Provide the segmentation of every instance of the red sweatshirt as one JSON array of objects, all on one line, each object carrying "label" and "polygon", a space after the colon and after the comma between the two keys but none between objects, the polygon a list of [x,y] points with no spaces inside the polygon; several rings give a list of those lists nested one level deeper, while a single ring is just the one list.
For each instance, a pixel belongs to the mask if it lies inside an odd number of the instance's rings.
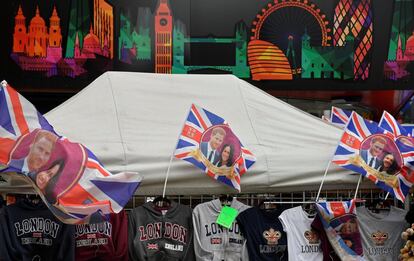
[{"label": "red sweatshirt", "polygon": [[76,235],[75,233],[76,241],[75,245],[76,251],[76,260],[79,261],[101,260],[116,261],[123,261],[128,260],[128,244],[127,217],[124,210],[117,214],[110,214],[110,221],[107,221],[95,224],[88,224],[76,225]]}]

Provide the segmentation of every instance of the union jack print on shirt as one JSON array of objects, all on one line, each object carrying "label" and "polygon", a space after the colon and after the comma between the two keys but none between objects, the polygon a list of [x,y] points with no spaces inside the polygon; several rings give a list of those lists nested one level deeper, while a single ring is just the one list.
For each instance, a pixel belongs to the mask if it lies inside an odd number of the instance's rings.
[{"label": "union jack print on shirt", "polygon": [[[344,129],[344,132],[334,155],[333,162],[343,167],[359,173],[371,180],[379,187],[384,190],[389,192],[398,199],[404,202],[405,198],[412,183],[412,178],[411,171],[406,166],[407,162],[412,161],[413,155],[413,147],[402,145],[401,141],[390,132],[378,126],[377,123],[365,120],[355,112],[353,112],[348,123]],[[384,161],[382,158],[386,152],[393,152],[394,160],[399,163],[399,168],[397,173],[388,174],[383,172],[380,167],[373,167],[369,168],[368,163],[362,160],[362,146],[375,137],[373,136],[386,140],[386,144],[383,155],[378,156],[378,160]]]},{"label": "union jack print on shirt", "polygon": [[331,111],[331,115],[330,122],[342,127],[344,127],[347,123],[351,115],[352,111],[348,111],[337,107],[332,106]]},{"label": "union jack print on shirt", "polygon": [[[51,211],[63,222],[73,224],[77,223],[98,222],[107,214],[120,212],[134,193],[141,181],[141,176],[136,173],[127,172],[114,175],[107,171],[92,152],[81,144],[71,142],[66,138],[58,135],[44,117],[36,110],[34,106],[5,82],[3,81],[0,90],[0,164],[7,166],[1,172],[16,172],[24,175],[37,191]],[[50,137],[54,137],[54,145],[43,165],[34,170],[27,167],[29,155],[36,138],[40,134]],[[56,163],[58,171],[53,172],[56,177],[51,184],[52,177],[43,189],[38,182],[38,176],[52,170]]]},{"label": "union jack print on shirt", "polygon": [[148,243],[147,245],[147,249],[150,250],[158,250],[158,244],[156,243]]},{"label": "union jack print on shirt", "polygon": [[[238,138],[234,134],[224,119],[204,109],[193,104],[190,109],[189,113],[180,135],[174,155],[176,158],[185,160],[191,163],[201,169],[210,177],[231,187],[240,191],[240,176],[246,172],[246,170],[252,166],[256,160],[255,156],[246,148],[242,144]],[[219,148],[214,149],[209,143],[209,139],[213,137],[213,131],[218,128],[223,129],[225,133],[221,135],[221,142]],[[231,158],[231,165],[220,165],[224,158],[225,150],[233,150],[233,158]],[[232,148],[224,148],[231,145]],[[205,151],[209,151],[208,156]]]}]

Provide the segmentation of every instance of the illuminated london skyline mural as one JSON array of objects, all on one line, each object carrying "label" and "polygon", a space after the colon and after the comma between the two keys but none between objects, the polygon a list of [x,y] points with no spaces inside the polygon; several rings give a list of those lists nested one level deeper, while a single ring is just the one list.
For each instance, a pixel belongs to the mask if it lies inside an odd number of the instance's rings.
[{"label": "illuminated london skyline mural", "polygon": [[[326,15],[317,5],[307,0],[299,1],[277,1],[269,2],[256,16],[249,31],[243,20],[235,24],[234,37],[216,37],[212,35],[205,37],[195,37],[187,32],[187,25],[174,17],[174,13],[168,0],[159,0],[153,13],[148,9],[139,8],[137,22],[132,30],[132,22],[128,14],[121,13],[121,28],[119,40],[119,50],[121,61],[128,63],[139,59],[140,53],[149,53],[151,49],[150,43],[152,43],[154,72],[161,73],[189,73],[200,70],[211,69],[219,71],[230,72],[239,77],[252,79],[257,81],[266,80],[326,79],[355,80],[368,80],[370,70],[373,24],[373,20],[370,0],[339,0],[334,8],[334,20],[333,29]],[[186,56],[196,56],[194,50],[203,52],[202,46],[212,49],[221,47],[235,54],[227,64],[195,63]],[[142,30],[141,23],[151,26],[151,19],[153,32]],[[209,52],[215,56],[220,56],[219,52]]]},{"label": "illuminated london skyline mural", "polygon": [[[88,72],[83,66],[89,59],[95,59],[99,56],[110,59],[114,57],[113,36],[113,8],[103,0],[94,0],[93,11],[93,20],[89,20],[89,8],[88,1],[74,0],[70,2],[70,10],[68,32],[66,39],[66,52],[62,48],[62,43],[63,39],[61,26],[62,22],[59,15],[59,11],[55,5],[50,15],[41,12],[38,4],[33,18],[25,14],[20,3],[14,20],[13,49],[11,53],[11,57],[20,67],[24,71],[29,71],[42,73],[47,77],[57,76],[55,75],[68,76],[74,78]],[[49,16],[49,25],[45,22]]]},{"label": "illuminated london skyline mural", "polygon": [[[11,71],[19,81],[24,81],[17,75],[27,73],[39,83],[54,86],[64,79],[74,79],[74,86],[83,86],[106,70],[120,70],[180,74],[209,73],[232,74],[260,86],[299,86],[303,83],[330,88],[330,82],[352,84],[363,87],[366,82],[410,80],[412,68],[410,43],[413,27],[413,0],[395,0],[385,8],[393,11],[388,20],[383,17],[375,20],[375,10],[381,9],[374,0],[337,0],[333,1],[313,0],[269,0],[265,2],[229,0],[225,3],[190,2],[190,0],[159,0],[153,1],[73,0],[28,2],[20,0],[13,0],[7,5],[10,10],[10,24],[5,32],[7,52],[6,71]],[[387,53],[386,59],[373,65],[373,57],[379,57]],[[374,28],[385,28],[376,34],[377,40],[373,38]],[[385,24],[375,25],[382,20]],[[66,81],[64,86],[69,86],[70,82]],[[297,81],[299,85],[288,84]],[[50,83],[41,79],[51,79]]]},{"label": "illuminated london skyline mural", "polygon": [[389,45],[387,60],[384,64],[384,78],[390,80],[397,81],[406,79],[412,73],[407,68],[414,60],[414,6],[412,0],[396,0],[393,11],[393,17],[391,30],[390,34]]}]

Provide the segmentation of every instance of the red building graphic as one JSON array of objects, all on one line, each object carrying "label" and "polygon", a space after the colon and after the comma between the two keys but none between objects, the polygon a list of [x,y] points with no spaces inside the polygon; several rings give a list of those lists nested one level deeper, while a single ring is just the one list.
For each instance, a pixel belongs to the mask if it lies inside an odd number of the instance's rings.
[{"label": "red building graphic", "polygon": [[113,59],[114,51],[113,37],[114,33],[113,18],[113,7],[104,0],[94,0],[94,20],[93,24],[94,26],[93,31],[99,40],[101,48],[103,47],[104,56],[108,57]]},{"label": "red building graphic", "polygon": [[158,6],[156,10],[155,21],[155,73],[165,73],[172,74],[172,29],[173,31],[172,17],[169,5],[168,4],[168,0],[160,0]]},{"label": "red building graphic", "polygon": [[56,8],[54,8],[53,11],[52,15],[50,19],[49,38],[49,46],[52,47],[60,47],[62,42],[62,38],[60,24],[60,19],[57,13]]},{"label": "red building graphic", "polygon": [[27,55],[30,57],[46,57],[46,50],[48,38],[47,29],[45,22],[39,13],[39,9],[37,6],[36,11],[36,15],[32,18],[30,22],[28,34],[27,49]]},{"label": "red building graphic", "polygon": [[80,46],[78,33],[77,35],[76,33],[75,43],[74,58],[76,59],[83,58],[88,59],[92,59],[96,58],[96,55],[100,55],[102,56],[109,57],[109,49],[107,41],[103,47],[102,49],[101,46],[99,38],[93,33],[92,27],[91,25],[89,33],[84,37],[83,42],[83,47],[81,50]]},{"label": "red building graphic", "polygon": [[384,74],[387,79],[396,80],[401,79],[410,75],[409,71],[407,71],[407,67],[410,63],[414,61],[414,32],[407,40],[405,44],[405,50],[403,50],[401,36],[398,36],[398,43],[396,52],[396,56],[395,60],[386,60],[384,67]]},{"label": "red building graphic", "polygon": [[83,42],[79,41],[78,33],[76,37],[75,49],[73,58],[63,58],[62,53],[62,36],[59,16],[55,6],[49,19],[49,27],[47,27],[44,19],[41,15],[38,6],[35,15],[26,27],[26,19],[20,5],[15,18],[15,23],[13,37],[13,51],[11,55],[12,59],[25,71],[44,72],[48,78],[55,75],[63,75],[73,77],[79,76],[87,71],[82,67],[88,59],[94,59],[98,56],[109,57],[114,53],[111,50],[113,43],[112,37],[113,31],[112,7],[102,4],[104,0],[96,0],[99,5],[94,11],[100,14],[95,16],[96,20],[101,23],[95,28],[104,40],[100,39],[94,32],[92,24],[88,34],[83,38]]},{"label": "red building graphic", "polygon": [[13,37],[13,52],[16,53],[24,53],[26,50],[27,40],[25,20],[26,19],[24,15],[23,14],[21,6],[20,5],[16,16],[15,17],[15,25]]},{"label": "red building graphic", "polygon": [[57,66],[58,61],[62,59],[62,50],[61,46],[62,40],[60,20],[55,6],[49,19],[50,23],[49,29],[46,25],[45,21],[40,14],[39,7],[36,7],[36,14],[30,21],[27,29],[26,24],[26,18],[23,13],[20,5],[18,11],[15,17],[15,24],[13,38],[13,52],[11,56],[20,66],[24,71],[33,71],[46,72],[47,76],[57,75],[58,71]]}]

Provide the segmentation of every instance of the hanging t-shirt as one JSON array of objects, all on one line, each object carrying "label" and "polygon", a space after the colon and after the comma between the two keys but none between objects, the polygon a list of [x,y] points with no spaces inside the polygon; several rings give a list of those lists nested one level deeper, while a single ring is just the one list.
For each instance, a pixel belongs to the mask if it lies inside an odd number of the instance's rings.
[{"label": "hanging t-shirt", "polygon": [[405,210],[394,207],[391,207],[390,211],[376,214],[369,211],[363,206],[357,208],[356,212],[361,234],[365,260],[370,261],[394,261],[398,260],[399,252],[404,243],[401,237],[401,232],[405,230],[408,226],[404,218],[407,212]]},{"label": "hanging t-shirt", "polygon": [[318,235],[321,243],[321,247],[323,252],[323,261],[341,261],[340,259],[335,252],[331,245],[328,238],[327,237],[326,232],[323,225],[321,220],[320,219],[319,215],[316,215],[315,219],[314,220],[311,225],[311,226]]},{"label": "hanging t-shirt", "polygon": [[17,260],[21,261],[46,260],[54,260],[58,261],[65,260],[74,260],[74,226],[64,224],[58,220],[54,216],[42,201],[35,203],[28,200],[20,200],[13,204],[2,208],[0,215],[0,261],[6,261]]},{"label": "hanging t-shirt", "polygon": [[323,255],[322,250],[320,246],[320,241],[317,233],[311,228],[311,224],[314,218],[308,217],[307,213],[303,210],[301,206],[299,206],[283,211],[279,218],[282,223],[284,231],[286,232],[288,241],[288,252],[289,260],[302,261],[320,261],[323,259]]},{"label": "hanging t-shirt", "polygon": [[105,260],[110,261],[119,261],[128,260],[128,243],[127,238],[128,230],[127,216],[124,210],[117,214],[113,213],[110,216],[108,221],[92,224],[82,224],[76,225],[75,241],[76,243],[76,261],[82,261],[98,260],[103,261]]},{"label": "hanging t-shirt", "polygon": [[128,217],[129,217],[128,231],[129,255],[131,261],[139,260],[156,261],[190,261],[195,260],[193,242],[192,208],[172,201],[168,210],[158,210],[151,201],[145,204],[132,210]]},{"label": "hanging t-shirt", "polygon": [[287,245],[287,238],[286,234],[283,230],[283,226],[278,218],[282,211],[277,209],[273,210],[269,210],[261,209],[257,207],[253,207],[244,211],[238,215],[237,219],[241,231],[247,241],[247,245],[249,260],[260,260],[264,261],[271,260],[282,261],[288,260]]}]

